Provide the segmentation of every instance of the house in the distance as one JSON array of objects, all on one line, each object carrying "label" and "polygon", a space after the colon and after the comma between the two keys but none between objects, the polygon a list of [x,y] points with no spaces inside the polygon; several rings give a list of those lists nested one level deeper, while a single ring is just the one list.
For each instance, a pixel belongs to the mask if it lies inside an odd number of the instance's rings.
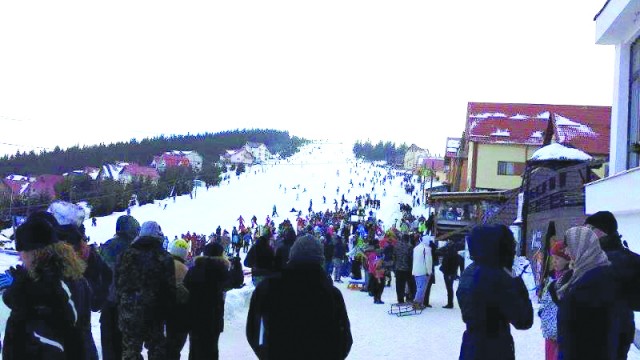
[{"label": "house in the distance", "polygon": [[12,174],[2,179],[3,184],[8,188],[13,196],[18,196],[23,194],[30,182],[36,180],[25,176]]},{"label": "house in the distance", "polygon": [[137,164],[132,163],[124,166],[119,174],[119,181],[126,183],[130,183],[137,179],[140,180],[148,180],[155,184],[157,184],[160,177],[156,169],[151,167],[141,166]]},{"label": "house in the distance", "polygon": [[172,167],[179,167],[177,166],[191,167],[189,159],[183,155],[177,155],[169,153],[165,153],[158,156],[154,156],[153,160],[150,165],[152,167],[156,169],[160,173],[164,172],[167,168]]},{"label": "house in the distance", "polygon": [[71,176],[87,176],[93,180],[97,179],[101,169],[100,168],[90,167],[88,166],[81,170],[74,170],[70,172],[62,174],[66,177]]},{"label": "house in the distance", "polygon": [[149,179],[152,183],[157,183],[160,177],[157,170],[155,168],[142,166],[134,163],[124,163],[120,163],[103,165],[99,173],[98,178],[100,180],[104,180],[108,179],[124,183],[130,183],[137,179]]},{"label": "house in the distance", "polygon": [[247,142],[244,147],[252,156],[254,158],[254,162],[259,163],[264,162],[273,157],[273,156],[266,146],[266,145],[262,143],[252,142]]},{"label": "house in the distance", "polygon": [[430,155],[429,151],[421,148],[414,144],[412,144],[407,150],[404,156],[404,161],[403,165],[405,169],[410,170],[416,170],[422,164],[424,159]]},{"label": "house in the distance", "polygon": [[445,174],[444,159],[439,157],[433,156],[428,156],[423,159],[420,165],[421,168],[430,169],[433,171],[434,179],[435,181],[439,181],[445,179]]},{"label": "house in the distance", "polygon": [[96,180],[109,180],[120,181],[119,177],[122,170],[129,163],[123,162],[118,162],[114,164],[106,164],[101,167]]},{"label": "house in the distance", "polygon": [[200,154],[195,151],[188,151],[172,150],[174,151],[165,152],[164,155],[172,155],[185,158],[188,160],[191,167],[195,172],[199,172],[202,170],[203,162],[203,158]]},{"label": "house in the distance", "polygon": [[485,103],[472,103],[468,104],[467,119],[463,139],[459,149],[457,165],[466,168],[454,170],[459,181],[453,181],[452,191],[502,190],[519,187],[522,182],[521,176],[524,171],[526,162],[536,150],[547,144],[556,143],[577,148],[596,158],[606,157],[609,146],[609,122],[612,108],[605,106],[553,105],[537,104]]},{"label": "house in the distance", "polygon": [[236,150],[227,150],[224,154],[220,156],[220,160],[222,163],[233,164],[238,164],[243,163],[241,164],[249,165],[254,163],[255,159],[251,153],[244,147]]},{"label": "house in the distance", "polygon": [[64,176],[58,175],[44,174],[36,177],[34,181],[28,183],[26,187],[22,194],[30,197],[45,196],[51,199],[55,199],[56,195],[55,186],[60,183],[64,181]]}]

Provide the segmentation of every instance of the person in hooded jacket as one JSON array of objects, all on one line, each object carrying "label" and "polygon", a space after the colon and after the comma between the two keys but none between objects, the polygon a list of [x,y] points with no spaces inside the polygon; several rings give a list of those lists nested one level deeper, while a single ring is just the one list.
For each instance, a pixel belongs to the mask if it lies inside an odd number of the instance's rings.
[{"label": "person in hooded jacket", "polygon": [[[116,300],[115,281],[113,275],[108,291],[107,297],[102,309],[100,317],[100,323],[102,355],[103,360],[122,360],[122,335],[118,325],[118,312]],[[116,266],[122,254],[127,250],[131,243],[138,235],[140,228],[140,224],[134,217],[127,215],[121,215],[116,222],[116,232],[115,236],[104,243],[98,250],[99,254],[110,269],[114,276]]]},{"label": "person in hooded jacket", "polygon": [[618,230],[617,221],[612,213],[608,211],[599,211],[585,219],[585,225],[590,225],[599,238],[599,244],[609,260],[616,280],[617,287],[616,306],[615,310],[620,331],[618,342],[617,359],[622,360],[626,359],[635,335],[635,324],[633,310],[640,311],[640,287],[638,283],[640,276],[640,256],[624,246]]},{"label": "person in hooded jacket", "polygon": [[90,315],[90,288],[83,275],[86,265],[76,254],[70,245],[60,241],[56,234],[57,221],[49,212],[35,212],[16,231],[16,248],[24,265],[9,269],[14,282],[3,292],[3,300],[11,311],[6,324],[2,358],[6,360],[75,359],[83,360],[88,358],[80,324],[86,323]]},{"label": "person in hooded jacket", "polygon": [[176,289],[175,268],[173,258],[162,247],[164,236],[160,227],[155,221],[148,221],[142,224],[139,235],[122,255],[115,274],[117,302],[118,308],[118,324],[122,334],[122,360],[136,360],[140,359],[143,343],[147,347],[149,360],[166,360],[166,341],[164,329],[168,313],[175,307],[176,299]]},{"label": "person in hooded jacket", "polygon": [[533,310],[527,289],[521,277],[512,275],[512,269],[515,252],[515,241],[512,233],[505,225],[483,225],[474,227],[468,238],[468,246],[473,263],[466,268],[461,277],[456,294],[466,328],[463,336],[460,354],[460,360],[479,360],[492,359],[511,360],[515,359],[514,344],[510,331],[510,324],[520,330],[530,329],[533,323]]},{"label": "person in hooded jacket", "polygon": [[274,257],[275,256],[273,250],[269,244],[269,238],[263,235],[257,238],[256,244],[251,247],[244,261],[244,266],[252,268],[252,280],[254,285],[256,285],[265,278],[271,275],[273,271]]},{"label": "person in hooded jacket", "polygon": [[248,342],[259,359],[273,359],[286,360],[291,359],[330,360],[345,359],[351,349],[352,341],[349,319],[341,292],[335,288],[323,268],[324,262],[324,250],[322,244],[311,235],[304,235],[297,239],[291,249],[289,263],[282,273],[260,283],[252,294],[246,327],[246,334]]},{"label": "person in hooded jacket", "polygon": [[229,275],[229,262],[223,255],[223,249],[221,245],[216,243],[206,245],[202,256],[196,257],[194,266],[187,272],[183,283],[189,292],[188,318],[190,325],[190,343],[189,360],[205,360],[218,359],[219,355],[218,343],[220,335],[224,328],[224,286]]},{"label": "person in hooded jacket", "polygon": [[600,247],[596,233],[588,226],[579,226],[568,229],[564,235],[564,241],[566,245],[566,253],[570,257],[573,271],[571,277],[563,286],[551,289],[552,299],[558,304],[557,321],[559,359],[566,360],[591,359],[608,360],[618,359],[616,355],[620,330],[617,323],[616,300],[616,286],[614,274],[606,254]]}]

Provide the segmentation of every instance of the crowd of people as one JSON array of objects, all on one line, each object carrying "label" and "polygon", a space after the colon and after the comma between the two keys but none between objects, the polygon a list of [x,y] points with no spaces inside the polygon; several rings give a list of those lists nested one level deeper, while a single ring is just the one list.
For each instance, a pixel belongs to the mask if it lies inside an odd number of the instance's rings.
[{"label": "crowd of people", "polygon": [[[224,292],[245,285],[240,252],[247,252],[243,264],[250,269],[253,290],[246,325],[246,339],[259,359],[345,359],[353,343],[347,309],[341,292],[336,286],[345,277],[365,280],[362,292],[372,296],[374,304],[383,304],[382,295],[394,278],[397,302],[421,310],[430,308],[430,293],[438,270],[442,273],[447,295],[445,309],[453,309],[456,296],[466,328],[461,340],[460,359],[513,359],[515,355],[511,326],[522,331],[532,327],[534,313],[529,294],[520,274],[514,273],[515,241],[512,232],[504,225],[480,225],[472,229],[466,241],[473,263],[466,267],[459,251],[466,247],[463,240],[438,241],[434,236],[434,217],[413,216],[409,205],[401,204],[403,217],[386,229],[375,217],[351,216],[378,204],[366,196],[350,210],[316,212],[277,224],[269,216],[261,226],[254,215],[249,227],[240,216],[231,233],[218,227],[210,236],[188,232],[169,241],[156,221],[140,223],[130,214],[118,217],[114,236],[99,247],[89,246],[83,229],[84,210],[73,204],[56,201],[45,211],[34,212],[15,232],[16,248],[23,263],[0,275],[4,301],[11,311],[5,331],[2,350],[3,359],[99,359],[91,328],[91,312],[100,312],[100,339],[103,359],[139,359],[144,345],[150,359],[179,359],[188,338],[189,359],[218,359],[218,339],[224,328]],[[632,312],[640,309],[640,257],[624,246],[612,213],[602,211],[587,218],[584,225],[573,227],[552,240],[550,248],[553,270],[544,275],[539,310],[547,359],[625,359],[636,330]]]}]

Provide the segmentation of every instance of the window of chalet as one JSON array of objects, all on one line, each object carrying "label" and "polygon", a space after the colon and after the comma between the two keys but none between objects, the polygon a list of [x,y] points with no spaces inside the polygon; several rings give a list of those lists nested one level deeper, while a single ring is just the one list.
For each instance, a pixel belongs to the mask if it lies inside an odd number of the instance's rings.
[{"label": "window of chalet", "polygon": [[550,178],[548,182],[549,184],[549,190],[551,191],[555,189],[556,185],[556,181],[555,177],[551,178]]},{"label": "window of chalet", "polygon": [[560,173],[559,176],[559,186],[560,188],[564,188],[566,185],[566,173]]},{"label": "window of chalet", "polygon": [[634,152],[634,144],[640,144],[640,38],[639,36],[631,46],[630,72],[629,107],[628,132],[628,140],[627,147],[628,151],[627,166],[629,168],[640,166],[640,155],[637,151],[637,148]]},{"label": "window of chalet", "polygon": [[512,162],[498,161],[498,166],[497,175],[516,175],[518,176],[523,174],[525,167],[525,163],[517,162]]}]

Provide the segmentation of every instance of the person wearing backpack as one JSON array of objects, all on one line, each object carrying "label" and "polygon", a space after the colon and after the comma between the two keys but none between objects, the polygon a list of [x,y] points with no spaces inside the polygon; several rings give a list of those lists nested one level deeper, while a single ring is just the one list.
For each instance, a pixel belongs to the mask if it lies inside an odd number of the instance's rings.
[{"label": "person wearing backpack", "polygon": [[626,359],[635,334],[634,310],[640,310],[640,256],[624,246],[618,231],[617,221],[612,213],[608,211],[600,211],[586,218],[585,224],[591,227],[598,237],[600,245],[610,262],[618,286],[615,309],[619,330],[617,353],[617,359]]}]

